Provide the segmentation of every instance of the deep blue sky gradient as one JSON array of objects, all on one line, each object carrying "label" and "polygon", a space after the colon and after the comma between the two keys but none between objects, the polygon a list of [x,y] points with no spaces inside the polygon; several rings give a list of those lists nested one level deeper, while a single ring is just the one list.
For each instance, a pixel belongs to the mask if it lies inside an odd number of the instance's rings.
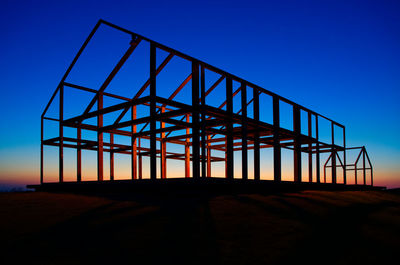
[{"label": "deep blue sky gradient", "polygon": [[153,39],[250,81],[296,102],[345,125],[348,145],[366,145],[375,166],[376,180],[391,171],[390,186],[400,186],[400,143],[399,139],[400,121],[400,1],[83,1],[74,1],[1,1],[0,15],[1,49],[0,70],[1,85],[0,110],[2,120],[0,126],[0,185],[13,182],[28,169],[33,173],[31,178],[38,177],[40,137],[40,115],[69,64],[94,25],[101,18]]}]

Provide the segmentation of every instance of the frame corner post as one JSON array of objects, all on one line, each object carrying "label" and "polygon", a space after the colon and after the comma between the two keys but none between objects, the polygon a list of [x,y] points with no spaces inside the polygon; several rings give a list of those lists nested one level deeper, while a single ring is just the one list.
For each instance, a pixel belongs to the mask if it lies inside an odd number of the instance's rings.
[{"label": "frame corner post", "polygon": [[[256,128],[254,135],[254,180],[260,180],[260,141],[259,128]],[[255,88],[253,88],[253,117],[256,122],[259,122],[259,91]]]},{"label": "frame corner post", "polygon": [[114,134],[112,133],[110,133],[110,164],[110,181],[113,181],[114,179],[114,150],[113,152],[114,146]]},{"label": "frame corner post", "polygon": [[315,115],[315,120],[316,138],[316,182],[318,183],[322,182],[320,180],[320,154],[319,137],[319,132],[318,119],[318,115]]},{"label": "frame corner post", "polygon": [[[134,180],[138,179],[137,178],[137,138],[133,136],[131,138],[132,153],[131,158],[131,178]],[[136,109],[137,111],[136,105],[135,105],[131,107],[131,119],[136,121],[137,115]],[[131,128],[132,134],[134,135],[137,131],[137,127],[136,125],[132,125]]]},{"label": "frame corner post", "polygon": [[312,183],[313,181],[313,166],[312,147],[312,140],[311,142],[312,136],[312,117],[311,112],[308,111],[307,119],[308,121],[308,135],[309,139],[308,150],[308,167],[309,183]]},{"label": "frame corner post", "polygon": [[81,145],[81,128],[82,127],[78,126],[77,131],[77,182],[81,182],[82,179],[81,168],[82,163],[81,165],[82,160],[81,151],[82,150]]},{"label": "frame corner post", "polygon": [[196,179],[200,177],[200,144],[199,140],[200,136],[199,117],[199,62],[195,60],[192,63],[192,106],[193,110],[192,115],[192,168],[193,179],[194,177]]},{"label": "frame corner post", "polygon": [[154,42],[150,42],[150,179],[155,180],[157,175],[156,154],[157,150],[156,149],[156,46]]},{"label": "frame corner post", "polygon": [[364,145],[362,148],[362,154],[363,158],[362,156],[363,166],[363,179],[364,185],[368,185],[366,183],[366,160],[365,162],[366,158],[365,154],[366,150]]},{"label": "frame corner post", "polygon": [[[101,113],[97,118],[97,130],[98,128],[97,137],[98,142],[97,157],[98,162],[97,165],[98,177],[98,181],[103,181],[104,173],[104,168],[103,161],[104,163],[103,150],[103,131],[102,133],[101,129],[103,126],[103,116]],[[98,106],[98,110],[102,110],[103,108],[103,94],[101,91],[98,95],[98,100],[97,104]]]},{"label": "frame corner post", "polygon": [[[161,166],[161,179],[165,179],[167,174],[167,168],[166,149],[166,145],[165,132],[161,132],[160,135],[161,140],[160,143],[161,156],[160,160]],[[165,124],[162,120],[160,123],[161,130],[165,128]],[[163,105],[161,108],[161,113],[163,113],[165,112],[165,108]]]},{"label": "frame corner post", "polygon": [[277,182],[281,182],[281,150],[279,133],[280,129],[280,124],[279,99],[277,96],[273,96],[273,148],[273,152],[274,174],[274,181]]},{"label": "frame corner post", "polygon": [[248,132],[247,123],[247,87],[246,85],[243,81],[241,84],[241,96],[242,118],[242,131],[241,129],[242,135],[242,179],[247,180],[248,178],[248,141],[247,136]]},{"label": "frame corner post", "polygon": [[332,166],[331,171],[332,179],[332,183],[335,184],[337,183],[337,167],[336,159],[337,151],[335,147],[334,127],[334,123],[332,122],[331,122],[331,132],[332,142],[331,155],[332,153],[331,160],[331,164]]},{"label": "frame corner post", "polygon": [[229,117],[228,118],[226,129],[226,175],[227,179],[233,179],[234,177],[234,164],[233,166],[234,161],[233,138],[233,122],[232,118],[233,112],[233,82],[231,77],[226,77],[226,110]]},{"label": "frame corner post", "polygon": [[343,149],[344,147],[343,152],[343,178],[344,184],[347,184],[347,168],[346,151],[346,141],[345,126],[343,126]]},{"label": "frame corner post", "polygon": [[40,156],[40,184],[43,184],[44,180],[44,147],[43,143],[44,129],[44,120],[42,115],[41,118],[41,139]]},{"label": "frame corner post", "polygon": [[300,108],[297,105],[293,105],[293,119],[294,141],[294,149],[293,153],[294,161],[294,181],[297,182],[301,182],[302,180],[302,174],[301,153],[301,141],[300,137],[301,131]]},{"label": "frame corner post", "polygon": [[206,104],[205,101],[206,101],[205,88],[205,72],[204,65],[202,64],[200,65],[201,75],[200,84],[201,96],[200,94],[201,100],[201,177],[206,179],[207,175],[207,167],[206,140],[207,142],[206,135],[206,117],[204,108]]},{"label": "frame corner post", "polygon": [[63,151],[64,145],[63,140],[64,142],[63,130],[64,102],[64,85],[61,85],[59,90],[60,94],[59,101],[60,99],[59,106],[59,181],[60,183],[64,181],[64,174],[63,176],[64,170],[63,171],[64,166],[64,160]]}]

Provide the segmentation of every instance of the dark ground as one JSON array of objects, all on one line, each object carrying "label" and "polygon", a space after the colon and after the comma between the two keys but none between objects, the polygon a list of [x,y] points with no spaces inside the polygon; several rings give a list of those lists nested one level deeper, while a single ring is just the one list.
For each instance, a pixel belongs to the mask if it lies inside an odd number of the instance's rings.
[{"label": "dark ground", "polygon": [[191,264],[294,264],[398,264],[400,245],[400,193],[385,191],[344,191],[340,192],[318,191],[303,192],[269,195],[229,195],[206,197],[190,197],[186,196],[161,198],[114,196],[89,196],[69,194],[37,192],[7,193],[0,194],[0,215],[1,249],[0,264]]}]

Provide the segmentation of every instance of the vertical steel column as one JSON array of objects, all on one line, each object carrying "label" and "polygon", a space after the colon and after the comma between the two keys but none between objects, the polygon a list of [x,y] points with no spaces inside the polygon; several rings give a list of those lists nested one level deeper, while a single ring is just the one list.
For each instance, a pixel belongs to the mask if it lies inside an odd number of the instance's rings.
[{"label": "vertical steel column", "polygon": [[201,175],[203,178],[207,177],[206,164],[206,139],[205,124],[206,120],[204,108],[205,104],[206,97],[205,94],[205,71],[203,63],[201,66],[201,95],[201,147]]},{"label": "vertical steel column", "polygon": [[227,144],[227,136],[225,136],[225,146],[224,144],[225,152],[224,157],[225,173],[225,178],[228,178],[228,165],[227,161],[228,159]]},{"label": "vertical steel column", "polygon": [[226,110],[229,116],[227,123],[226,129],[227,133],[227,158],[226,162],[227,168],[227,178],[229,179],[233,179],[234,177],[234,160],[233,139],[233,122],[232,118],[233,112],[233,99],[232,78],[227,76],[226,81]]},{"label": "vertical steel column", "polygon": [[65,86],[61,85],[59,93],[60,93],[59,96],[60,103],[59,104],[59,139],[60,137],[59,144],[59,182],[63,182],[63,164],[64,166],[63,159],[63,115],[64,91],[64,87]]},{"label": "vertical steel column", "polygon": [[366,170],[365,155],[365,148],[363,145],[362,149],[363,161],[363,180],[365,186],[366,184]]},{"label": "vertical steel column", "polygon": [[280,129],[280,118],[279,103],[279,99],[277,96],[273,96],[273,134],[274,132],[273,139],[273,144],[274,166],[274,181],[279,182],[281,181],[281,150],[279,133]]},{"label": "vertical steel column", "polygon": [[[132,154],[131,157],[131,175],[132,179],[137,179],[137,140],[135,137],[131,137]],[[136,120],[137,117],[136,106],[132,106],[131,111],[131,118],[132,120]],[[136,125],[132,125],[131,128],[132,133],[135,134],[137,131],[137,127]]]},{"label": "vertical steel column", "polygon": [[199,115],[199,61],[192,61],[192,106],[193,110],[192,119],[192,164],[193,178],[200,178],[200,145],[199,141],[200,136]]},{"label": "vertical steel column", "polygon": [[155,180],[157,175],[156,170],[157,170],[156,161],[156,104],[156,45],[152,42],[150,42],[150,179]]},{"label": "vertical steel column", "polygon": [[308,112],[308,131],[309,141],[310,141],[308,145],[308,164],[309,176],[309,180],[310,184],[312,182],[313,172],[313,167],[312,150],[312,144],[311,140],[312,136],[312,117],[311,112]]},{"label": "vertical steel column", "polygon": [[82,179],[82,175],[81,164],[82,160],[81,151],[81,130],[80,125],[78,125],[77,132],[77,182],[80,182]]},{"label": "vertical steel column", "polygon": [[[165,132],[161,132],[161,139],[160,143],[161,157],[160,162],[161,160],[161,178],[164,179],[166,178],[166,145],[165,136]],[[161,122],[161,128],[165,128],[165,123],[163,122]],[[165,112],[165,108],[166,107],[162,106],[161,111],[163,113]]]},{"label": "vertical steel column", "polygon": [[44,131],[44,120],[42,115],[41,120],[41,141],[40,158],[40,184],[43,184],[44,180],[44,147],[43,142],[44,134],[43,129]]},{"label": "vertical steel column", "polygon": [[138,169],[139,179],[142,179],[143,175],[142,164],[141,146],[141,139],[139,136],[138,141],[138,148],[139,152],[138,157],[139,162]]},{"label": "vertical steel column", "polygon": [[301,182],[302,180],[301,157],[301,144],[300,140],[301,126],[300,113],[300,109],[297,105],[293,105],[293,121],[294,141],[294,152],[293,150],[294,158],[294,181],[297,182]]},{"label": "vertical steel column", "polygon": [[346,142],[345,137],[346,139],[345,134],[345,128],[343,125],[343,149],[344,147],[343,154],[343,176],[344,184],[347,184],[347,173],[346,162],[347,164],[346,159]]},{"label": "vertical steel column", "polygon": [[[254,133],[254,180],[260,180],[260,154],[259,129],[257,126],[256,129]],[[259,93],[257,89],[253,87],[253,114],[254,120],[259,121]]]},{"label": "vertical steel column", "polygon": [[[97,129],[98,127],[97,138],[98,147],[97,154],[97,161],[98,161],[97,165],[98,181],[103,181],[103,132],[100,132],[99,129],[104,126],[103,125],[103,116],[104,115],[100,114],[97,117]],[[98,93],[97,109],[99,110],[103,109],[103,92]]]},{"label": "vertical steel column", "polygon": [[318,119],[318,115],[315,115],[315,119],[316,135],[316,170],[316,179],[317,183],[320,183],[320,156],[319,139],[319,132]]},{"label": "vertical steel column", "polygon": [[114,134],[112,133],[110,133],[110,180],[113,181],[114,179],[114,153],[113,149],[114,141]]},{"label": "vertical steel column", "polygon": [[241,96],[242,122],[242,179],[248,180],[248,155],[247,124],[247,89],[246,85],[243,81],[241,84]]},{"label": "vertical steel column", "polygon": [[334,139],[334,126],[333,122],[331,122],[331,126],[332,142],[332,153],[331,162],[332,166],[331,170],[332,178],[332,183],[337,183],[337,177],[336,172],[337,174],[336,167],[336,151],[334,147],[335,142]]},{"label": "vertical steel column", "polygon": [[210,143],[209,141],[211,140],[211,136],[209,135],[207,135],[207,177],[211,177],[211,152]]},{"label": "vertical steel column", "polygon": [[[185,150],[185,178],[190,178],[190,138],[188,137],[186,137]],[[190,115],[188,114],[186,114],[186,121],[189,125],[190,121]],[[190,129],[188,126],[186,129],[186,135],[189,135],[190,133]]]},{"label": "vertical steel column", "polygon": [[355,170],[355,185],[359,184],[357,182],[357,169],[358,171],[357,167],[357,163],[354,164]]}]

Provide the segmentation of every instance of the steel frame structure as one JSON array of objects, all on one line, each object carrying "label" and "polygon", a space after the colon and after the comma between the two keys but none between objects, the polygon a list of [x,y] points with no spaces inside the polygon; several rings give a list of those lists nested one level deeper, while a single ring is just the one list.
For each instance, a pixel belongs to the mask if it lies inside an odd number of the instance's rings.
[{"label": "steel frame structure", "polygon": [[[249,163],[253,163],[254,181],[260,181],[260,149],[273,147],[273,177],[275,182],[282,182],[282,147],[293,151],[294,182],[302,182],[302,152],[308,155],[308,182],[322,182],[320,177],[321,153],[331,154],[324,165],[324,182],[326,182],[326,169],[331,168],[331,183],[337,184],[337,168],[342,168],[343,184],[347,183],[346,170],[362,170],[366,186],[366,170],[370,170],[372,186],[372,166],[365,148],[361,146],[361,152],[354,164],[346,164],[346,150],[353,149],[346,146],[345,133],[345,126],[311,110],[252,83],[185,54],[135,33],[100,19],[91,32],[74,58],[45,108],[41,117],[41,150],[40,183],[44,184],[44,146],[57,146],[59,151],[59,164],[58,181],[64,183],[64,148],[76,148],[76,161],[77,165],[76,182],[82,182],[82,150],[92,150],[97,152],[97,181],[104,181],[104,153],[110,153],[110,181],[114,181],[114,154],[125,154],[131,157],[131,180],[142,179],[143,173],[142,157],[150,157],[150,180],[157,179],[157,169],[161,179],[167,178],[167,160],[174,159],[185,161],[185,178],[207,178],[213,176],[211,163],[222,162],[225,166],[225,178],[234,179],[234,153],[241,150],[241,178],[245,180],[249,179]],[[87,45],[101,25],[106,26],[130,35],[132,39],[127,50],[99,89],[88,88],[83,86],[66,82],[68,76]],[[149,78],[131,99],[104,91],[136,48],[141,42],[148,42],[150,47],[149,70]],[[191,73],[175,91],[167,98],[157,96],[157,76],[173,57],[179,57],[191,63]],[[64,91],[67,87],[93,93],[93,98],[82,114],[68,119],[64,119]],[[219,108],[207,105],[207,97],[224,79],[226,86],[226,97]],[[293,110],[293,130],[282,128],[280,122],[280,106],[282,102],[290,105]],[[267,95],[272,98],[273,124],[260,120],[260,109],[266,108],[260,100],[260,95]],[[320,140],[318,123],[322,118],[330,123],[332,135],[331,142],[327,143]],[[44,120],[56,121],[59,126],[58,137],[44,139]],[[184,104],[173,99],[191,80],[191,104]],[[45,116],[57,94],[59,98],[59,115],[58,119]],[[111,125],[103,125],[103,116],[118,111],[122,112]],[[206,70],[216,73],[220,76],[212,86],[206,87]],[[103,108],[104,97],[116,98],[125,102]],[[167,142],[184,146],[184,153],[167,151]],[[114,135],[128,136],[131,140],[131,144],[119,144],[114,142]],[[145,106],[149,108],[149,115],[137,119],[137,106]],[[97,140],[82,139],[82,130],[97,132]],[[156,65],[156,56],[158,49],[168,53],[167,57],[160,65]],[[305,134],[301,132],[301,111],[307,114],[306,124],[309,131]],[[233,112],[233,98],[240,93],[241,110],[237,112]],[[66,137],[63,130],[67,127],[76,129],[76,137]],[[335,139],[335,127],[342,131],[344,139],[340,143]],[[214,150],[225,152],[225,157],[212,156]],[[142,138],[150,141],[150,147],[140,146]],[[97,118],[97,126],[84,122],[91,118]],[[253,150],[254,154],[252,161],[248,157],[249,150]],[[363,166],[356,167],[361,156],[363,160]],[[128,120],[122,121],[129,111],[131,114]],[[240,84],[237,89],[233,90],[233,82]],[[171,137],[171,132],[184,132]],[[109,134],[109,141],[104,141],[105,134]],[[143,96],[146,89],[150,90],[148,96]],[[252,116],[247,113],[252,107]],[[370,167],[366,167],[366,156]],[[248,100],[249,92],[253,97]]]}]

